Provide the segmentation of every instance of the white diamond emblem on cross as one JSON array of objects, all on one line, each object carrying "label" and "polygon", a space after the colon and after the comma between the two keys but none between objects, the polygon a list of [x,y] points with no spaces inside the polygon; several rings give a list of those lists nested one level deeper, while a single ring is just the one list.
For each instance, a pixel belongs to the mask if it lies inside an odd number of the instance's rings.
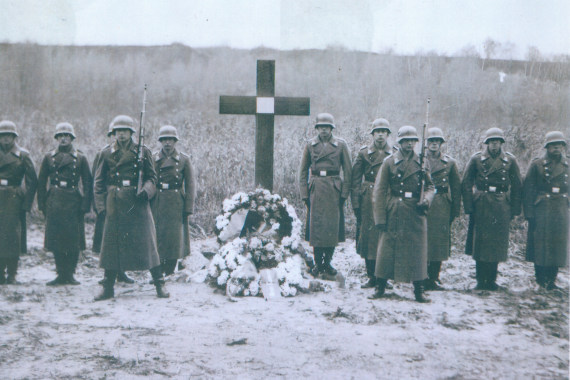
[{"label": "white diamond emblem on cross", "polygon": [[261,114],[274,114],[274,98],[272,97],[257,97],[256,100],[257,101],[256,106],[256,113]]}]

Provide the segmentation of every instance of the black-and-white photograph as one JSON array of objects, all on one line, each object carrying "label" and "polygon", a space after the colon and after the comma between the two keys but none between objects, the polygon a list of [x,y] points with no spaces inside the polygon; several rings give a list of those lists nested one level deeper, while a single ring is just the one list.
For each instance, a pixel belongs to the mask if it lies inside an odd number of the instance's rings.
[{"label": "black-and-white photograph", "polygon": [[569,379],[570,151],[570,2],[563,0],[207,0],[0,0],[0,379],[429,379],[440,380],[503,379]]}]

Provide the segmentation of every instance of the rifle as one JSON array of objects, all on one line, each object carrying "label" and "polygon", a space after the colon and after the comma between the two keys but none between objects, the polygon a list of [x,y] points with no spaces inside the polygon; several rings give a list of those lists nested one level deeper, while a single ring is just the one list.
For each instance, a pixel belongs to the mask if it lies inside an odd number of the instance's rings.
[{"label": "rifle", "polygon": [[426,149],[427,149],[425,136],[429,123],[429,112],[430,98],[428,97],[427,99],[425,123],[423,124],[422,133],[420,158],[421,174],[420,203],[424,200],[425,181],[427,168],[427,161],[425,158]]},{"label": "rifle", "polygon": [[143,190],[144,181],[143,183],[144,167],[144,118],[146,106],[146,96],[147,86],[145,82],[143,96],[143,101],[140,119],[139,132],[137,151],[137,158],[138,172],[137,195]]}]

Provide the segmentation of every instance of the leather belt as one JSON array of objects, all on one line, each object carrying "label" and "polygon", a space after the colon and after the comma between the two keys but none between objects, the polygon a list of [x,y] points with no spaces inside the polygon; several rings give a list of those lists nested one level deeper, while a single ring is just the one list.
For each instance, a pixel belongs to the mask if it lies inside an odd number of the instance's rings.
[{"label": "leather belt", "polygon": [[501,185],[495,186],[489,185],[482,188],[477,187],[478,190],[481,191],[491,193],[504,193],[508,192],[509,188],[509,187],[505,185]]},{"label": "leather belt", "polygon": [[111,186],[115,186],[121,188],[123,188],[136,187],[137,185],[134,180],[123,180],[115,181],[117,180],[113,181],[112,180]]},{"label": "leather belt", "polygon": [[19,187],[21,183],[17,183],[12,180],[8,179],[0,179],[0,187]]},{"label": "leather belt", "polygon": [[311,172],[313,176],[325,177],[330,176],[338,176],[340,173],[340,171],[336,170],[317,170],[311,169]]},{"label": "leather belt", "polygon": [[392,191],[392,195],[403,199],[415,199],[413,198],[419,199],[419,194],[414,192],[409,192],[403,191],[397,192],[399,191]]},{"label": "leather belt", "polygon": [[50,181],[51,185],[60,188],[66,188],[73,189],[77,187],[77,183],[72,183],[65,181]]},{"label": "leather belt", "polygon": [[177,184],[161,183],[160,182],[157,186],[159,190],[177,190],[181,189],[181,185]]}]

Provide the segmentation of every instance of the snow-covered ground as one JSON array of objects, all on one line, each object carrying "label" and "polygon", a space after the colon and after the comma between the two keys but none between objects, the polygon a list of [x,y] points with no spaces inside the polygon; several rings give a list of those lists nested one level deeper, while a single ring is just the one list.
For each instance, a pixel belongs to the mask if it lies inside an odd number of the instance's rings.
[{"label": "snow-covered ground", "polygon": [[433,303],[421,304],[414,302],[411,284],[396,284],[384,300],[368,300],[372,290],[359,288],[365,279],[363,262],[355,252],[354,241],[350,240],[338,247],[333,263],[345,277],[344,283],[323,280],[323,291],[266,301],[260,297],[229,298],[203,282],[208,261],[200,252],[213,252],[217,248],[214,238],[192,241],[192,255],[185,260],[186,269],[171,276],[166,285],[172,298],[157,299],[148,272],[129,273],[137,280],[135,285],[117,284],[115,300],[93,303],[93,296],[101,289],[97,282],[102,276],[97,257],[89,251],[82,257],[76,278],[82,283],[78,286],[46,287],[45,283],[54,277],[53,258],[42,250],[43,232],[37,229],[30,231],[29,254],[22,257],[18,279],[22,285],[0,287],[0,379],[157,379],[222,378],[425,379],[568,379],[568,270],[560,272],[558,284],[563,290],[547,292],[536,287],[531,264],[522,261],[518,254],[512,254],[508,262],[500,265],[498,283],[504,287],[496,292],[474,291],[474,261],[454,247],[452,258],[443,265],[441,278],[446,291],[428,293]]}]

